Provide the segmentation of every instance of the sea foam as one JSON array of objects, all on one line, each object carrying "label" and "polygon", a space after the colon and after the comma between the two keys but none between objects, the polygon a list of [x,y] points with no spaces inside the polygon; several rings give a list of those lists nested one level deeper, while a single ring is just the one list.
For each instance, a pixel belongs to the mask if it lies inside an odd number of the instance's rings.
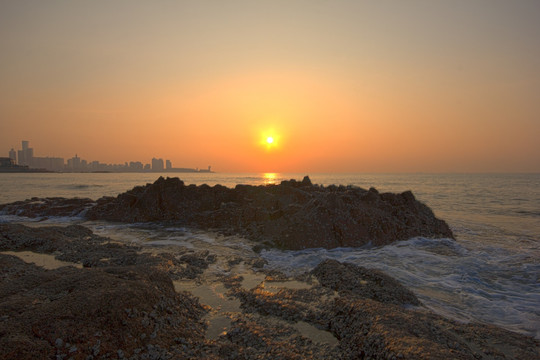
[{"label": "sea foam", "polygon": [[426,307],[442,315],[464,322],[472,321],[490,323],[540,338],[540,312],[537,307],[540,302],[540,285],[539,281],[540,265],[537,260],[525,254],[487,246],[481,249],[468,249],[466,245],[450,239],[431,239],[419,237],[378,248],[365,249],[339,248],[329,250],[323,249],[309,249],[298,251],[264,250],[261,255],[268,261],[268,268],[283,271],[291,275],[311,270],[324,259],[333,259],[383,271],[398,280],[414,292]]}]

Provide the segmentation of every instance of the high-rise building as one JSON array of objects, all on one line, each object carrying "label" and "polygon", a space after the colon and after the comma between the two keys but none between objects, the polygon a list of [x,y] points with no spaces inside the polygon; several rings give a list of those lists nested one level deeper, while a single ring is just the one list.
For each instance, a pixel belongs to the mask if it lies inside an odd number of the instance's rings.
[{"label": "high-rise building", "polygon": [[163,171],[164,169],[164,164],[163,159],[159,159],[153,158],[152,161],[152,171]]},{"label": "high-rise building", "polygon": [[33,154],[33,149],[29,147],[29,141],[22,141],[22,150],[18,150],[18,163],[19,165],[23,165],[32,166]]},{"label": "high-rise building", "polygon": [[166,168],[167,170],[171,170],[172,168],[172,164],[170,160],[166,160]]},{"label": "high-rise building", "polygon": [[17,158],[16,157],[16,151],[12,148],[9,152],[9,158],[13,160],[13,163],[16,163]]},{"label": "high-rise building", "polygon": [[129,165],[129,170],[132,171],[139,171],[143,170],[143,164],[140,162],[130,162]]},{"label": "high-rise building", "polygon": [[62,171],[64,168],[64,159],[62,158],[50,157],[34,157],[32,162],[33,166],[33,167],[53,171]]},{"label": "high-rise building", "polygon": [[68,159],[68,167],[69,169],[74,171],[78,171],[82,170],[81,165],[81,158],[79,158],[77,154],[73,157],[74,158]]}]

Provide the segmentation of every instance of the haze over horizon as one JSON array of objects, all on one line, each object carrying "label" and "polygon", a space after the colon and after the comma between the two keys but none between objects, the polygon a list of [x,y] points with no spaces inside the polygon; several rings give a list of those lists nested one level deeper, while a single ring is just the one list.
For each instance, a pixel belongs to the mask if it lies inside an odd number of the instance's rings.
[{"label": "haze over horizon", "polygon": [[18,148],[21,140],[29,140],[39,156],[79,157],[113,163],[164,157],[179,166],[196,167],[209,165],[221,172],[540,172],[540,1],[527,0],[513,2],[500,0],[456,1],[325,1],[321,0],[267,1],[130,1],[0,0],[0,156],[6,156],[11,147]]}]

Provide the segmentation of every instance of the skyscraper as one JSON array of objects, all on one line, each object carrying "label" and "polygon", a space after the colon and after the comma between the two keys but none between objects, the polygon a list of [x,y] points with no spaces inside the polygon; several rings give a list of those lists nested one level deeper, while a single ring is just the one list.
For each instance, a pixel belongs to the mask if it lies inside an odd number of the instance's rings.
[{"label": "skyscraper", "polygon": [[152,161],[152,171],[163,171],[164,169],[164,164],[163,159],[159,159],[153,158]]},{"label": "skyscraper", "polygon": [[16,151],[12,148],[9,152],[9,158],[11,158],[15,164],[17,162],[16,159],[17,161],[16,155]]},{"label": "skyscraper", "polygon": [[18,150],[18,163],[19,165],[23,165],[32,166],[33,153],[33,149],[29,147],[29,141],[24,141],[23,139],[22,144],[22,150]]}]

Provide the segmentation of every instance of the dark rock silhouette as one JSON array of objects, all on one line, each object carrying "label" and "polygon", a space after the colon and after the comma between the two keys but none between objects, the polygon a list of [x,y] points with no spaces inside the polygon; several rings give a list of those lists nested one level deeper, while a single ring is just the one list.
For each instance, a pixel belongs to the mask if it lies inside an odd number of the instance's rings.
[{"label": "dark rock silhouette", "polygon": [[443,220],[437,219],[428,207],[415,199],[410,190],[400,194],[380,193],[374,188],[367,190],[353,186],[321,186],[312,184],[307,175],[302,181],[290,180],[277,185],[255,186],[238,184],[234,189],[218,185],[211,187],[207,185],[186,185],[178,178],[160,178],[152,184],[136,187],[115,197],[103,197],[96,202],[90,199],[36,198],[0,206],[0,213],[31,217],[66,216],[79,216],[94,220],[103,220],[133,223],[137,222],[170,221],[183,225],[220,231],[228,235],[237,234],[261,243],[260,247],[276,247],[286,249],[353,247],[368,245],[378,246],[418,236],[437,238],[454,238],[451,230]]},{"label": "dark rock silhouette", "polygon": [[86,218],[126,222],[174,221],[190,226],[194,226],[204,229],[217,229],[228,234],[239,234],[253,240],[265,242],[269,246],[287,249],[353,247],[369,244],[377,246],[418,236],[437,238],[453,238],[453,234],[445,222],[436,218],[428,207],[415,199],[414,195],[409,191],[400,194],[380,193],[374,188],[367,190],[352,186],[331,186],[325,187],[312,184],[307,176],[301,181],[284,181],[280,184],[262,186],[238,185],[233,189],[218,185],[211,187],[207,185],[186,185],[178,178],[159,178],[156,182],[135,188],[114,198],[109,197],[100,199],[86,214]]}]

